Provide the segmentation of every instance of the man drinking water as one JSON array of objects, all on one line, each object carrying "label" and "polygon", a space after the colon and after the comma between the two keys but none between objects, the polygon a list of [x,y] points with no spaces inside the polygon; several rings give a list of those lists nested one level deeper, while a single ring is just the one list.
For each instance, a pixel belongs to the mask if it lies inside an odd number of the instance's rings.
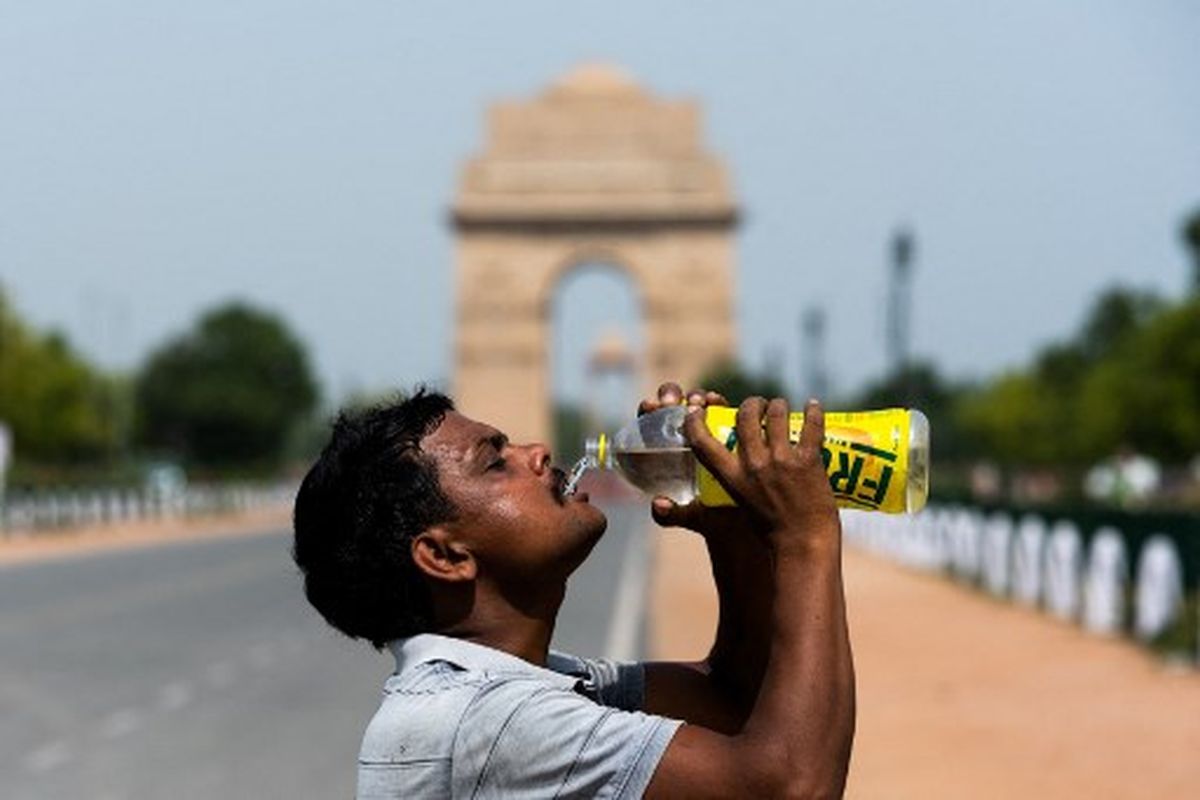
[{"label": "man drinking water", "polygon": [[750,397],[737,410],[738,451],[730,453],[706,431],[701,408],[724,398],[665,383],[641,411],[686,401],[691,408],[683,430],[696,457],[738,501],[738,507],[678,506],[663,498],[653,500],[651,514],[661,525],[691,528],[705,538],[720,603],[714,646],[699,662],[627,664],[550,652],[549,646],[568,579],[605,531],[606,518],[582,493],[564,496],[565,475],[541,443],[511,443],[501,430],[458,413],[449,398],[428,392],[338,420],[326,448],[303,482],[295,506],[295,554],[310,602],[338,630],[392,651],[398,664],[361,744],[358,797],[839,797],[844,787],[854,732],[855,693],[841,572],[841,527],[820,454],[824,428],[821,406],[810,400],[798,444],[788,443],[788,402]]}]

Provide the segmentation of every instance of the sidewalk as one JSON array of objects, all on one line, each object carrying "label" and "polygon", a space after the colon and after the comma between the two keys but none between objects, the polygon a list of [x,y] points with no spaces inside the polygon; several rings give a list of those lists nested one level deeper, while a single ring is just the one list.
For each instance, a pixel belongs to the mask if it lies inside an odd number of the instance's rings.
[{"label": "sidewalk", "polygon": [[170,520],[153,520],[119,523],[101,526],[64,529],[6,537],[0,536],[0,566],[24,562],[66,557],[99,551],[218,537],[250,534],[270,530],[290,528],[291,507],[277,507],[237,513]]},{"label": "sidewalk", "polygon": [[[858,683],[858,725],[847,797],[868,799],[939,798],[1200,798],[1200,672],[1170,669],[1128,642],[1098,639],[1034,611],[1014,607],[939,578],[912,573],[851,550],[844,557],[848,604]],[[652,658],[696,658],[708,649],[715,619],[715,598],[702,542],[688,533],[654,531],[656,547],[651,599]]]}]

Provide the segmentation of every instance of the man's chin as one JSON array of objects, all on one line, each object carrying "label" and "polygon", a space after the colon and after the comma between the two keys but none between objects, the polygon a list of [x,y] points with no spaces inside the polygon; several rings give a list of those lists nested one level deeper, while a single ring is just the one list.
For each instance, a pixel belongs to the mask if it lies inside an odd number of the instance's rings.
[{"label": "man's chin", "polygon": [[577,528],[578,538],[586,542],[589,550],[602,536],[606,531],[608,523],[607,517],[600,509],[585,502],[580,502],[571,510],[577,514]]},{"label": "man's chin", "polygon": [[601,538],[606,530],[608,521],[605,515],[597,508],[588,505],[587,509],[588,515],[586,519],[577,520],[578,523],[571,532],[572,543],[570,547],[569,566],[571,573],[585,561]]},{"label": "man's chin", "polygon": [[577,534],[582,534],[582,538],[592,539],[599,538],[607,528],[608,521],[606,515],[598,508],[586,503],[569,503],[567,510],[572,518],[572,526]]},{"label": "man's chin", "polygon": [[608,522],[606,515],[599,509],[593,506],[589,506],[589,508],[594,514],[597,520],[595,534],[596,538],[598,538],[606,531]]}]

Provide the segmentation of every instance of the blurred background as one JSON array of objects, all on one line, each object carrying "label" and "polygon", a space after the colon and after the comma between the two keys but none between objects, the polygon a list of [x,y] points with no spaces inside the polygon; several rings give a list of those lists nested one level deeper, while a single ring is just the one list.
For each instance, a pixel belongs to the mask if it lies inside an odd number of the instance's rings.
[{"label": "blurred background", "polygon": [[[355,749],[389,662],[337,637],[307,610],[286,551],[290,496],[340,408],[367,405],[426,382],[495,420],[478,387],[519,386],[494,398],[509,431],[548,437],[565,465],[589,434],[621,425],[647,388],[669,378],[723,390],[734,402],[752,393],[822,398],[830,409],[918,406],[932,421],[934,474],[930,513],[887,523],[851,516],[846,529],[864,551],[918,573],[957,578],[959,591],[1017,601],[1123,641],[1186,673],[1192,703],[1200,648],[1200,220],[1200,9],[1190,3],[1018,2],[987,9],[945,3],[596,4],[516,2],[480,8],[266,1],[182,7],[135,0],[52,2],[0,8],[0,630],[0,785],[10,797],[323,796],[352,792]],[[609,538],[571,589],[558,646],[635,658],[655,651],[655,616],[643,601],[657,580],[640,508],[615,482],[594,484],[613,519]],[[715,281],[713,300],[687,293]]]}]

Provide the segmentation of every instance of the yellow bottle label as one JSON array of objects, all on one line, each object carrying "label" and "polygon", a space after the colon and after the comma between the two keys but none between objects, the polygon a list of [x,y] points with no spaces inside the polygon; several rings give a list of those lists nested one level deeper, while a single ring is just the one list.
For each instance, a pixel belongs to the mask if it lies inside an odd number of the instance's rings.
[{"label": "yellow bottle label", "polygon": [[[825,437],[822,449],[822,456],[837,504],[842,507],[897,513],[907,510],[906,489],[908,478],[910,412],[905,409],[887,409],[876,411],[850,412],[826,412],[825,417]],[[737,448],[736,421],[737,408],[711,406],[705,411],[708,430],[732,452]],[[734,501],[713,475],[697,464],[698,495],[701,503],[710,506],[735,505]],[[798,441],[803,422],[803,412],[790,414],[789,437],[793,443]]]}]

